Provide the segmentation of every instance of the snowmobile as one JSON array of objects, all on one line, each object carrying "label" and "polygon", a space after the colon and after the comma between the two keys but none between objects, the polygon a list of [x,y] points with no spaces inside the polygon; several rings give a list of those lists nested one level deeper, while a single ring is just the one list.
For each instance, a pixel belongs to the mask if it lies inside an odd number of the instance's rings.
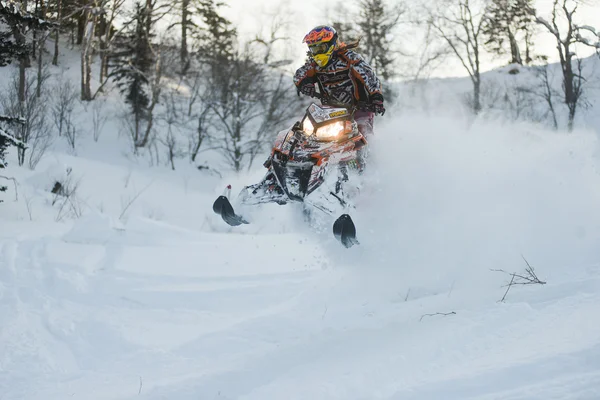
[{"label": "snowmobile", "polygon": [[[354,208],[352,201],[360,189],[360,185],[350,179],[360,180],[367,149],[367,140],[359,131],[353,115],[357,110],[369,109],[369,105],[361,104],[350,106],[321,100],[322,104],[311,103],[307,108],[304,116],[291,127],[278,133],[269,156],[263,165],[268,170],[260,182],[243,188],[237,199],[238,205],[257,205],[263,203],[276,203],[282,205],[292,202],[303,202],[305,215],[318,211],[334,218],[339,215],[333,224],[333,236],[347,248],[359,243],[356,237],[356,227],[348,211]],[[224,194],[218,197],[213,204],[213,211],[232,227],[249,223],[243,216],[236,213],[228,198],[232,187],[228,185]]]}]

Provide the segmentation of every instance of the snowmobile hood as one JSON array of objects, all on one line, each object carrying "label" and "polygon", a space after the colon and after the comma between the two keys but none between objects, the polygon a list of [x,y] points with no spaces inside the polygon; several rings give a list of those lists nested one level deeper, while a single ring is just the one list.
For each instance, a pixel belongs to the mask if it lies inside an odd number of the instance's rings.
[{"label": "snowmobile hood", "polygon": [[308,107],[307,112],[312,118],[315,124],[322,124],[322,123],[337,119],[345,119],[350,116],[350,111],[346,108],[341,108],[326,106],[320,106],[314,103],[313,103]]}]

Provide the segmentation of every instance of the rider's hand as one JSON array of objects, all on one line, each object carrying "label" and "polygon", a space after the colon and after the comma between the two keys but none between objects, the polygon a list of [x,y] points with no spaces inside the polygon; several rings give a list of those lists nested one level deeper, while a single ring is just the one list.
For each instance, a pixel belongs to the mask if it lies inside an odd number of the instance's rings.
[{"label": "rider's hand", "polygon": [[309,96],[310,97],[316,97],[316,92],[315,85],[312,83],[306,83],[299,88],[299,91],[305,95]]},{"label": "rider's hand", "polygon": [[384,115],[385,111],[385,108],[382,100],[372,100],[371,104],[373,105],[374,112],[379,115]]}]

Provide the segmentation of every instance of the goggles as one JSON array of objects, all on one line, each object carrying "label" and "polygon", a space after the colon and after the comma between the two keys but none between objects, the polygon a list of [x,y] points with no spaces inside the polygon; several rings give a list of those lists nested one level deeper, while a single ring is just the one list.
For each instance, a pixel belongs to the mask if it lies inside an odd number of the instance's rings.
[{"label": "goggles", "polygon": [[314,55],[323,54],[327,53],[330,47],[331,46],[327,43],[322,43],[318,44],[309,46],[310,53]]}]

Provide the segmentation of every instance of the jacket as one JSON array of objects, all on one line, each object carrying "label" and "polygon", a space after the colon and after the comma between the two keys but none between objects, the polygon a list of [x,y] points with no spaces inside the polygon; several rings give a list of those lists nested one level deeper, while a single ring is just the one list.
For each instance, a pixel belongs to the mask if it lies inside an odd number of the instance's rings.
[{"label": "jacket", "polygon": [[383,98],[380,81],[371,67],[358,53],[348,49],[342,49],[333,53],[331,61],[326,67],[320,68],[311,58],[301,67],[297,70],[294,76],[294,83],[299,90],[303,85],[311,83],[319,86],[329,97],[346,104],[354,104],[359,101],[370,103],[374,98],[383,102]]}]

